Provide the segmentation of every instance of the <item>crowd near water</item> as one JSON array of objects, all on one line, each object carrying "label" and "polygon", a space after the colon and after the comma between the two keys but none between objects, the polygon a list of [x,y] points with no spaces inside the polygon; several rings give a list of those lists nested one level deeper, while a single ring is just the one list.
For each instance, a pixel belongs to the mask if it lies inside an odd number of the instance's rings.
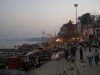
[{"label": "crowd near water", "polygon": [[[30,45],[31,44],[34,42],[26,42],[28,43],[26,44],[24,44],[20,49],[19,47],[20,52],[20,54],[18,55],[15,56],[20,56],[20,67],[22,67],[22,70],[27,72],[28,71],[31,69],[36,68],[42,67],[41,66],[44,62],[44,60],[50,60],[53,53],[57,53],[56,54],[60,52],[61,51],[65,52],[64,53],[65,58],[67,61],[71,61],[72,62],[76,61],[76,51],[78,51],[80,55],[80,59],[78,60],[84,61],[83,51],[86,51],[88,47],[87,57],[89,65],[90,68],[92,65],[92,60],[94,56],[96,66],[98,67],[99,55],[99,51],[98,53],[97,47],[93,53],[91,50],[92,46],[90,46],[92,45],[85,42],[76,43],[72,43],[68,44],[67,42],[63,43],[58,43],[58,44],[56,43],[55,45],[51,45],[49,42],[41,43],[41,46],[37,45],[36,46],[34,49],[34,47],[32,47],[36,45]],[[3,51],[3,56],[5,52],[8,54],[9,54],[9,50],[8,52],[5,48]],[[26,52],[24,54],[24,57],[22,57],[23,54],[21,54],[22,52]],[[22,44],[25,42],[26,43],[24,40],[24,42],[23,42],[19,44],[18,45]],[[14,44],[13,46],[15,47],[15,45],[17,46],[17,44]],[[14,50],[13,50],[13,51],[18,52]],[[9,41],[8,43],[10,43]],[[17,53],[18,54],[19,52]],[[10,68],[11,70],[11,67]]]}]

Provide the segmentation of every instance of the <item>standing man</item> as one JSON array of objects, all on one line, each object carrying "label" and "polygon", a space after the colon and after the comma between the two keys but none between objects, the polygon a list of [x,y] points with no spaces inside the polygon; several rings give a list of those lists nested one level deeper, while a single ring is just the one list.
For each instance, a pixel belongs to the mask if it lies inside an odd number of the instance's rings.
[{"label": "standing man", "polygon": [[94,54],[95,62],[96,66],[98,66],[98,62],[99,52],[98,54],[97,50],[96,48]]},{"label": "standing man", "polygon": [[81,45],[79,44],[77,47],[78,52],[80,52]]},{"label": "standing man", "polygon": [[91,50],[90,48],[88,53],[87,51],[87,57],[89,64],[90,68],[92,65],[92,63],[93,55],[91,51]]},{"label": "standing man", "polygon": [[83,51],[81,47],[80,50],[80,60],[83,60]]}]

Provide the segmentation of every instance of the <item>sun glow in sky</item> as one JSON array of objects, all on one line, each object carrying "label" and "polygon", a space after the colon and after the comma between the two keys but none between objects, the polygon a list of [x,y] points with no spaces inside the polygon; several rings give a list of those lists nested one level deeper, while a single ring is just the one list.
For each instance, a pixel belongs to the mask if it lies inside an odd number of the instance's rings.
[{"label": "sun glow in sky", "polygon": [[88,12],[92,14],[94,13],[98,15],[99,13],[100,15],[100,0],[0,0],[0,39],[10,39],[23,38],[27,38],[42,37],[42,31],[43,31],[50,34],[55,35],[55,30],[58,33],[60,29],[61,26],[66,23],[70,20],[74,21],[73,22],[73,23],[77,23],[75,22],[76,16],[76,10],[74,6],[74,4],[78,3],[77,11],[77,15],[80,16],[83,14]]}]

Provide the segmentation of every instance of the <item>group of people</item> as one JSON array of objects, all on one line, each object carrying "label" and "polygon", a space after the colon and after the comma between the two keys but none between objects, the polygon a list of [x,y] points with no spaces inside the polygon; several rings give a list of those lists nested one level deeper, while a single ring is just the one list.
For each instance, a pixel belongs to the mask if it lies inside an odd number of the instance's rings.
[{"label": "group of people", "polygon": [[[91,51],[91,47],[89,47],[88,50],[87,54],[87,58],[90,68],[92,65],[93,56],[95,61],[96,66],[98,66],[99,56],[99,52],[96,48],[94,52]],[[78,50],[80,54],[80,60],[81,60],[85,59],[83,57],[83,50],[81,45],[79,45],[78,48]],[[83,45],[84,51],[86,51],[87,46],[85,42]]]},{"label": "group of people", "polygon": [[28,57],[24,58],[23,62],[22,63],[22,67],[24,71],[27,71],[32,68],[36,67],[36,68],[40,67],[41,63],[40,65],[40,58],[41,57],[37,56],[34,58],[30,57],[32,58]]},{"label": "group of people", "polygon": [[[83,51],[86,51],[87,46],[85,42],[83,45],[79,44],[71,44],[70,47],[71,47],[69,52],[69,50],[65,50],[65,57],[68,61],[70,59],[73,63],[76,59],[76,52],[77,50],[79,55],[80,53],[80,59],[82,62],[84,58],[83,53]],[[96,48],[94,52],[92,52],[90,46],[88,49],[89,51],[87,53],[87,59],[90,67],[91,67],[93,58],[94,56],[95,63],[97,67],[98,65],[99,57],[99,53],[97,49]]]},{"label": "group of people", "polygon": [[96,66],[98,66],[99,57],[99,53],[96,48],[94,53],[91,52],[91,50],[90,48],[88,53],[87,51],[87,57],[89,64],[90,68],[92,65],[93,55],[94,57]]}]

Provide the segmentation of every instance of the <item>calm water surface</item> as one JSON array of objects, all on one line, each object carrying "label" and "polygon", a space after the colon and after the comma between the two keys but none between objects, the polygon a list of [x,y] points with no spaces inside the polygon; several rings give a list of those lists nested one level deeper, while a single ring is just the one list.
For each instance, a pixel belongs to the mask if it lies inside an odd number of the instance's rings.
[{"label": "calm water surface", "polygon": [[32,44],[41,43],[38,41],[0,41],[0,49],[10,48],[14,48],[14,46],[20,46],[25,43]]}]

